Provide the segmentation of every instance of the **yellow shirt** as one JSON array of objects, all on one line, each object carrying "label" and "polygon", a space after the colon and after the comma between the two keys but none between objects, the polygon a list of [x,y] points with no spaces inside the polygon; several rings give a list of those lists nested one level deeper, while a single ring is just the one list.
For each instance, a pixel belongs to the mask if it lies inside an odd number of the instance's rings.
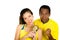
[{"label": "yellow shirt", "polygon": [[[28,32],[26,32],[23,28],[20,32],[20,38],[21,38],[28,34]],[[38,33],[36,31],[36,40],[38,40]],[[32,40],[32,38],[27,38],[24,40]],[[25,27],[24,26],[24,28],[25,28]]]},{"label": "yellow shirt", "polygon": [[40,19],[38,19],[34,21],[34,25],[38,26],[41,30],[42,28],[43,34],[42,40],[48,40],[48,37],[43,33],[47,30],[45,29],[49,29],[47,28],[51,29],[51,35],[52,35],[54,39],[58,40],[58,27],[57,23],[50,19],[49,20],[47,23],[43,24]]}]

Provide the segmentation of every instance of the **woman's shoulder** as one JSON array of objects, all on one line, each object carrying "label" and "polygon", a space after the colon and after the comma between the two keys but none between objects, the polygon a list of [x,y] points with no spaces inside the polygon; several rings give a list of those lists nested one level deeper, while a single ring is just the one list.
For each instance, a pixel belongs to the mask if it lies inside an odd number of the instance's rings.
[{"label": "woman's shoulder", "polygon": [[20,30],[23,25],[24,24],[19,24],[16,29],[19,30]]}]

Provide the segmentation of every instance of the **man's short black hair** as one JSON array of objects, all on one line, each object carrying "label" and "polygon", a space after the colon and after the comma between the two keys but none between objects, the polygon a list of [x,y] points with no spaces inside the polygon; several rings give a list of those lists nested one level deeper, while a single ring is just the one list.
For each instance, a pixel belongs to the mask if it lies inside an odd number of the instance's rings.
[{"label": "man's short black hair", "polygon": [[42,8],[47,9],[48,9],[49,13],[50,13],[51,10],[49,6],[47,5],[42,5],[39,10],[39,15]]}]

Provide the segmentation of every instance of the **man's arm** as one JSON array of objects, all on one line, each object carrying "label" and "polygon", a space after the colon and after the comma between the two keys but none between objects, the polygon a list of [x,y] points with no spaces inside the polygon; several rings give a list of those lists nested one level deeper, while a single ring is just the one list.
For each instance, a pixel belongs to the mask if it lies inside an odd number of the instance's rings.
[{"label": "man's arm", "polygon": [[54,39],[52,35],[51,34],[51,30],[49,29],[46,30],[46,35],[48,36],[49,40],[55,40],[57,39]]}]

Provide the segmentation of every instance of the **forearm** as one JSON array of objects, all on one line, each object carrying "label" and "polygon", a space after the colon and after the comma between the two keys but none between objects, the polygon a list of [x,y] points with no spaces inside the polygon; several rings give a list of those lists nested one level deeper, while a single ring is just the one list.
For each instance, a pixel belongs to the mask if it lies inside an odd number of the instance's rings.
[{"label": "forearm", "polygon": [[38,31],[38,40],[42,40],[42,30],[40,28]]},{"label": "forearm", "polygon": [[57,40],[53,38],[51,34],[48,36],[49,40]]},{"label": "forearm", "polygon": [[15,38],[14,40],[21,40],[19,38]]},{"label": "forearm", "polygon": [[20,35],[16,34],[14,40],[19,40],[19,36]]}]

